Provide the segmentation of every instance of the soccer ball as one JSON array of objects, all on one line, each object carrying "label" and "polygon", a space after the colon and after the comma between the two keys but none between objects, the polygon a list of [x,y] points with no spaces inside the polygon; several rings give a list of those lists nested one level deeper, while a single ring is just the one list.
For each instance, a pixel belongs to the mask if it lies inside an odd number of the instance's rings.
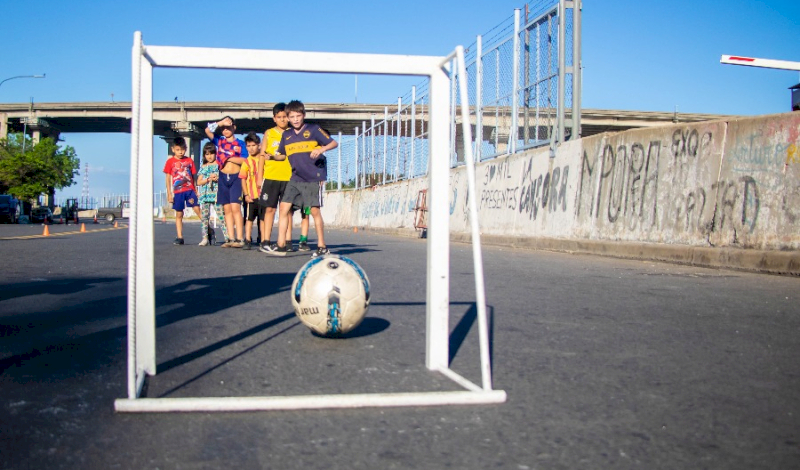
[{"label": "soccer ball", "polygon": [[329,336],[336,336],[344,334],[352,330],[360,324],[366,314],[370,300],[370,283],[362,268],[350,258],[337,255],[328,255],[321,257],[313,258],[302,267],[294,278],[291,291],[292,303],[296,314],[302,323],[318,334]]}]

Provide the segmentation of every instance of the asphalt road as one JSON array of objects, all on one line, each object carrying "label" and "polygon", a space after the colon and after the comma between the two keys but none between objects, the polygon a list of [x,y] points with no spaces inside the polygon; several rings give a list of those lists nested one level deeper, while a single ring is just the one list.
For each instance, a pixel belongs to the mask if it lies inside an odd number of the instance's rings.
[{"label": "asphalt road", "polygon": [[[183,469],[213,468],[338,469],[558,469],[562,468],[731,469],[800,469],[800,279],[636,261],[486,247],[484,251],[488,307],[492,318],[494,386],[508,392],[508,402],[502,405],[250,413],[116,414],[112,401],[126,396],[126,253],[128,230],[89,224],[89,233],[57,234],[77,227],[52,226],[53,237],[37,237],[43,227],[0,225],[0,469],[80,468]],[[235,396],[456,390],[454,383],[424,368],[425,241],[369,233],[328,230],[331,251],[352,257],[365,269],[372,283],[373,301],[364,324],[349,338],[336,340],[315,337],[294,318],[288,291],[296,271],[310,255],[275,258],[253,251],[171,244],[175,227],[156,223],[157,375],[148,379],[147,397]],[[471,247],[455,243],[451,251],[452,369],[479,383]],[[187,225],[187,243],[197,243],[196,225]]]}]

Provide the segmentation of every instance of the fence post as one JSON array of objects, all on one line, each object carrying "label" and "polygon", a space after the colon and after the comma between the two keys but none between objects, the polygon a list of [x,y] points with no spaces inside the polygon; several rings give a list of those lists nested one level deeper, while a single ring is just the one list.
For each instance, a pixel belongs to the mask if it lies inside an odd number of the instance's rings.
[{"label": "fence post", "polygon": [[450,98],[451,107],[450,110],[450,147],[451,151],[450,156],[450,167],[452,168],[456,166],[458,161],[456,138],[456,109],[458,105],[456,97],[456,88],[457,84],[455,79],[457,73],[456,68],[456,62],[454,58],[449,64],[450,88],[451,93]]},{"label": "fence post", "polygon": [[377,185],[377,176],[375,168],[375,117],[374,112],[371,116],[371,168],[370,172],[372,176],[373,180],[373,185]]},{"label": "fence post", "polygon": [[382,180],[382,184],[386,185],[386,174],[387,152],[388,128],[388,106],[384,106],[384,119],[383,126],[384,130],[383,143],[383,159]]},{"label": "fence post", "polygon": [[337,190],[341,192],[342,186],[342,144],[341,146],[342,140],[342,133],[341,130],[338,134],[338,141],[339,145],[337,146],[338,152],[338,161],[337,168],[338,172],[337,177]]},{"label": "fence post", "polygon": [[362,147],[362,158],[363,162],[362,167],[362,188],[367,188],[367,178],[366,180],[368,158],[366,141],[367,139],[367,132],[366,121],[362,121],[362,141],[361,139]]},{"label": "fence post", "polygon": [[514,9],[514,16],[513,56],[512,69],[513,78],[512,79],[512,106],[511,127],[509,135],[509,149],[512,154],[516,152],[518,131],[519,103],[519,72],[520,50],[520,9]]},{"label": "fence post", "polygon": [[359,167],[358,163],[359,157],[359,144],[358,140],[359,132],[359,127],[355,127],[354,138],[354,146],[355,150],[354,153],[355,167],[354,184],[354,188],[356,191],[359,187],[358,183],[359,173]]},{"label": "fence post", "polygon": [[475,146],[474,154],[476,163],[481,161],[481,154],[483,133],[482,120],[483,115],[482,108],[482,81],[483,77],[482,54],[482,36],[478,35],[476,39],[476,101],[475,105],[476,119]]},{"label": "fence post", "polygon": [[410,157],[409,173],[407,179],[410,179],[414,177],[414,165],[415,153],[416,121],[416,86],[412,86],[411,95],[411,123],[410,140],[411,144]]},{"label": "fence post", "polygon": [[397,137],[396,154],[395,177],[395,182],[399,180],[399,160],[400,156],[401,134],[401,116],[402,98],[398,96],[397,121],[397,131],[396,133]]},{"label": "fence post", "polygon": [[557,117],[558,133],[557,137],[559,145],[564,141],[565,129],[565,90],[566,72],[565,68],[566,64],[566,42],[565,44],[566,34],[565,30],[566,22],[566,11],[565,0],[559,0],[558,11],[558,64],[557,109]]},{"label": "fence post", "polygon": [[573,3],[573,50],[572,65],[573,69],[572,104],[572,129],[570,141],[581,137],[581,99],[582,77],[581,40],[581,28],[582,2],[579,0]]}]

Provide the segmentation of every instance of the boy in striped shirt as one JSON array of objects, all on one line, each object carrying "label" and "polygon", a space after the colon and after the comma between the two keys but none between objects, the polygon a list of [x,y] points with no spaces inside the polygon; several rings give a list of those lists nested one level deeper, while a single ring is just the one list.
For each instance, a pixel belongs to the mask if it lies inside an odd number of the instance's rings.
[{"label": "boy in striped shirt", "polygon": [[243,249],[247,250],[251,250],[251,237],[254,221],[257,221],[257,229],[259,232],[259,242],[262,238],[261,230],[264,212],[264,208],[258,203],[258,200],[261,189],[261,182],[259,172],[259,156],[261,152],[260,147],[261,140],[255,132],[251,132],[244,138],[248,156],[242,164],[239,175],[239,177],[242,181],[242,186],[244,199],[245,217],[245,225],[244,232]]}]

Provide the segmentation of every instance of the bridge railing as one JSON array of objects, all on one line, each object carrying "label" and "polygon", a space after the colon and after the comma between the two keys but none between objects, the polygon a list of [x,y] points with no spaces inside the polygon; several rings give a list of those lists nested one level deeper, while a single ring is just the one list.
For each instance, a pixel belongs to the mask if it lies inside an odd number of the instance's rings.
[{"label": "bridge railing", "polygon": [[[466,50],[465,60],[471,123],[473,128],[473,152],[479,161],[547,145],[553,146],[580,135],[580,16],[579,3],[562,0],[532,0],[484,35],[480,35]],[[338,136],[340,147],[335,156],[328,155],[328,189],[358,189],[426,175],[428,166],[428,81],[415,86],[397,101],[397,105],[385,108],[383,116],[373,115],[372,119],[355,128],[353,136]],[[451,81],[452,124],[450,160],[453,167],[463,164],[464,156],[456,79]]]}]

